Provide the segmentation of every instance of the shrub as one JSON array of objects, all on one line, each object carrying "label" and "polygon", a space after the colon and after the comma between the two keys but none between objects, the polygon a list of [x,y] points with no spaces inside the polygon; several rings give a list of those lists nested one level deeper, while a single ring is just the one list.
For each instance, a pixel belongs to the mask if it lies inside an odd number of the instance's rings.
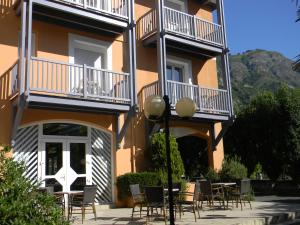
[{"label": "shrub", "polygon": [[141,188],[145,186],[156,186],[161,184],[160,182],[160,178],[158,174],[159,173],[151,172],[142,172],[140,173],[128,173],[117,177],[117,182],[118,196],[120,200],[125,199],[130,196],[130,190],[129,185],[134,184],[140,184]]},{"label": "shrub", "polygon": [[[163,182],[167,181],[166,177],[167,171],[167,162],[166,151],[165,138],[165,134],[161,132],[159,132],[151,136],[150,141],[150,145],[149,152],[152,165],[155,171],[159,172]],[[173,177],[174,181],[180,181],[182,176],[185,172],[183,162],[180,153],[178,149],[178,145],[175,138],[171,136],[170,139],[170,147],[171,165]]]},{"label": "shrub", "polygon": [[225,157],[225,158],[222,165],[222,169],[220,172],[220,176],[222,180],[226,181],[230,181],[239,180],[247,177],[247,168],[241,163],[239,158],[235,156],[233,157]]},{"label": "shrub", "polygon": [[64,220],[61,214],[61,209],[55,204],[55,197],[37,192],[37,186],[33,185],[22,175],[24,172],[24,165],[14,161],[5,155],[11,150],[6,147],[2,150],[0,150],[0,224],[5,225],[11,224],[18,225],[33,225],[31,224],[44,225],[64,225],[70,223]]},{"label": "shrub", "polygon": [[205,178],[212,181],[216,181],[220,180],[220,176],[217,171],[212,168],[209,168],[207,173],[206,174]]}]

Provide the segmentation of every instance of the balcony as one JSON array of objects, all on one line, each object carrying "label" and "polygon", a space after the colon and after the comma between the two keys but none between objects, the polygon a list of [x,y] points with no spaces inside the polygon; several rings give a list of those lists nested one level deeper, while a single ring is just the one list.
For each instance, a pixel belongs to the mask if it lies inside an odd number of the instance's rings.
[{"label": "balcony", "polygon": [[59,25],[66,26],[91,32],[102,32],[102,34],[112,35],[121,34],[128,25],[128,0],[57,0],[32,0],[32,8],[33,18],[36,19],[48,22],[53,22]]},{"label": "balcony", "polygon": [[[164,19],[164,30],[166,37],[167,48],[175,50],[190,52],[197,55],[199,54],[208,57],[214,57],[222,52],[224,47],[223,38],[223,33],[221,25],[205,20],[196,16],[187,14],[167,7],[163,7]],[[157,13],[155,8],[143,16],[138,22],[138,38],[147,46],[156,45],[156,39],[157,25],[158,21],[156,17]]]},{"label": "balcony", "polygon": [[[230,110],[230,106],[229,102],[228,91],[223,89],[217,89],[213,88],[203,87],[197,85],[167,80],[167,92],[170,99],[172,109],[172,115],[177,115],[174,109],[176,104],[178,100],[184,97],[191,98],[195,102],[197,110],[194,116],[196,118],[209,120],[224,121],[229,120]],[[147,85],[143,89],[139,94],[139,100],[141,105],[147,97],[155,94],[159,96],[159,91],[158,82],[154,82],[154,83]]]},{"label": "balcony", "polygon": [[[29,107],[49,108],[57,108],[87,111],[103,111],[112,112],[117,111],[124,112],[129,110],[131,101],[130,90],[130,75],[127,73],[115,72],[103,69],[96,68],[83,65],[73,64],[32,57],[30,61],[30,71],[29,76],[26,76],[25,83],[25,88]],[[13,86],[13,91],[17,93],[20,82],[20,76],[14,75],[15,81],[12,82]]]}]

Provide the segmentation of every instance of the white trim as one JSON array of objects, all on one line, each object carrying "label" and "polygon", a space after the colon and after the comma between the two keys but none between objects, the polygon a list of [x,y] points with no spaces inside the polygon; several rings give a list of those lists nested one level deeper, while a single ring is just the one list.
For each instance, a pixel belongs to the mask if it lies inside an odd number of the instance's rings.
[{"label": "white trim", "polygon": [[104,55],[104,65],[103,69],[112,70],[112,43],[95,39],[70,33],[69,34],[69,63],[70,63],[74,64],[75,60],[74,59],[74,50],[76,47],[82,49],[99,53]]},{"label": "white trim", "polygon": [[[90,182],[92,182],[92,168],[91,135],[91,128],[99,130],[109,135],[110,135],[111,147],[110,151],[111,155],[111,181],[112,191],[111,189],[112,197],[112,202],[115,203],[116,199],[115,192],[116,194],[116,187],[115,183],[116,177],[115,178],[116,172],[116,166],[115,168],[116,162],[116,151],[114,142],[115,138],[115,132],[109,131],[102,127],[88,122],[76,120],[60,119],[53,119],[51,120],[43,120],[25,124],[19,126],[19,129],[31,126],[38,125],[38,178],[37,176],[38,181],[41,181],[43,174],[43,166],[42,161],[43,155],[42,151],[44,147],[43,148],[43,144],[47,141],[52,142],[58,140],[67,143],[74,141],[80,142],[81,143],[86,142],[86,164],[87,162],[86,169],[86,182],[89,183],[88,179],[90,178]],[[43,123],[68,123],[87,126],[88,130],[88,137],[58,136],[43,135]],[[44,182],[41,184],[44,185]]]},{"label": "white trim", "polygon": [[167,67],[168,65],[173,66],[178,66],[183,68],[183,82],[191,84],[193,83],[192,74],[192,64],[190,60],[184,59],[177,57],[168,55],[167,58]]}]

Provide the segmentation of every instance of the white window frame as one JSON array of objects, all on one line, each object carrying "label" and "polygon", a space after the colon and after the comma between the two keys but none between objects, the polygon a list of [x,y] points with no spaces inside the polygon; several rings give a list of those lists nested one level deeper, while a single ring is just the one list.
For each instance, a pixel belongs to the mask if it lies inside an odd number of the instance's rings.
[{"label": "white window frame", "polygon": [[88,51],[92,51],[104,55],[104,69],[112,70],[112,43],[99,40],[87,37],[69,33],[69,63],[70,63],[74,64],[75,60],[74,56],[75,54],[75,48],[78,48],[83,49]]},{"label": "white window frame", "polygon": [[183,68],[182,73],[183,71],[183,82],[185,83],[192,84],[192,64],[190,60],[183,59],[178,57],[171,56],[167,56],[167,66],[175,66]]},{"label": "white window frame", "polygon": [[[180,5],[183,10],[183,12],[187,13],[188,11],[187,5],[187,1],[186,0],[165,0],[165,2],[166,3],[166,1],[168,1],[178,5]],[[165,5],[166,7],[166,4],[163,4]]]},{"label": "white window frame", "polygon": [[[74,64],[75,62],[75,48],[77,48],[81,49],[98,53],[104,56],[103,65],[101,64],[103,63],[100,64],[102,68],[100,69],[110,70],[111,72],[112,68],[112,43],[91,38],[74,34],[69,33],[69,63]],[[105,89],[107,89],[104,94],[112,89],[112,78],[110,78],[105,85]],[[80,83],[76,84],[75,82],[75,84],[71,84],[69,88],[71,91],[75,86],[81,87]],[[97,59],[99,60],[102,58],[100,57]]]}]

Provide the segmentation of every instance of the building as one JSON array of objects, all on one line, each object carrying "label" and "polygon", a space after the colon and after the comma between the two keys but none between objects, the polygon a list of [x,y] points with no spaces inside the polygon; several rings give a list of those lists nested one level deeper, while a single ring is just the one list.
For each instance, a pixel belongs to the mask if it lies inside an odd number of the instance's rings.
[{"label": "building", "polygon": [[[174,110],[172,110],[171,131],[176,138],[193,135],[205,139],[209,165],[217,169],[221,167],[223,156],[222,138],[233,118],[233,111],[231,95],[223,4],[223,0],[113,0],[9,0],[1,2],[0,32],[0,144],[13,144],[13,155],[16,159],[25,161],[27,168],[25,176],[33,181],[40,180],[43,185],[55,185],[55,190],[73,190],[92,183],[98,185],[97,202],[104,204],[116,202],[115,179],[119,174],[143,170],[147,164],[144,155],[149,135],[159,130],[161,125],[146,121],[143,112],[143,103],[146,97],[155,94],[168,94],[173,106],[181,97],[189,97],[194,100],[197,106],[197,112],[192,119],[178,119]],[[216,57],[221,58],[222,78],[222,85],[218,84]]]}]

